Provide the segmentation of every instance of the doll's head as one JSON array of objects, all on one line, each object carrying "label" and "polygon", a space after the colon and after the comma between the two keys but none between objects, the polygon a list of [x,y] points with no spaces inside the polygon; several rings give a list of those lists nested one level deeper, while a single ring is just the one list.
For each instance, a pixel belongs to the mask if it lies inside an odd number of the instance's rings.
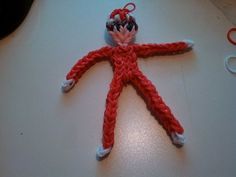
[{"label": "doll's head", "polygon": [[[109,18],[106,23],[106,27],[108,32],[111,36],[113,40],[117,45],[121,46],[125,46],[132,42],[133,41],[138,30],[138,25],[137,25],[134,17],[130,15],[130,11],[131,12],[135,10],[135,4],[131,3],[126,4],[123,9],[116,9],[110,14]],[[128,9],[128,6],[132,6],[132,9]]]}]

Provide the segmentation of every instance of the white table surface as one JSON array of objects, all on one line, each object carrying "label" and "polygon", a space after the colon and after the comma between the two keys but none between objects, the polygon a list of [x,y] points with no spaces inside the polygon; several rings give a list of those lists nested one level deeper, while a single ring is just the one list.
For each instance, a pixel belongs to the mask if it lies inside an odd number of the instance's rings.
[{"label": "white table surface", "polygon": [[106,96],[112,76],[112,69],[108,62],[101,62],[92,67],[80,80],[74,89],[66,95],[61,93],[60,86],[70,68],[81,57],[91,50],[97,49],[106,44],[104,40],[105,21],[109,13],[115,8],[123,7],[128,1],[115,1],[107,0],[101,1],[69,0],[36,0],[26,20],[15,32],[0,42],[0,177],[129,177],[191,177],[236,177],[236,76],[229,73],[224,68],[223,59],[230,54],[236,54],[236,48],[227,42],[226,35],[227,31],[232,25],[215,6],[207,0],[180,0],[176,1],[166,0],[136,0],[137,9],[134,13],[139,25],[139,32],[137,36],[137,42],[168,42],[185,39],[191,39],[195,41],[194,51],[179,56],[160,56],[139,60],[139,65],[142,70],[155,85],[163,98],[184,127],[187,140],[186,145],[180,149],[173,146],[168,136],[147,109],[143,100],[139,97],[131,86],[126,87],[123,91],[119,100],[119,104],[115,136],[115,145],[109,157],[101,162],[96,161],[95,150],[101,141],[104,106]]}]

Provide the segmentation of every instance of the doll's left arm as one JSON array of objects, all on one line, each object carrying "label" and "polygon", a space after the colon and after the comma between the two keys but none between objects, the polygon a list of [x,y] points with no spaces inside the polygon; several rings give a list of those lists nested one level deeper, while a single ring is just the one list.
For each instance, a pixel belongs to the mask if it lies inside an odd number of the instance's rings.
[{"label": "doll's left arm", "polygon": [[176,42],[169,43],[151,44],[140,44],[142,45],[136,44],[133,46],[134,50],[138,57],[143,57],[143,58],[156,55],[170,55],[182,53],[186,52],[192,49],[194,44],[194,42],[190,40],[185,40]]}]

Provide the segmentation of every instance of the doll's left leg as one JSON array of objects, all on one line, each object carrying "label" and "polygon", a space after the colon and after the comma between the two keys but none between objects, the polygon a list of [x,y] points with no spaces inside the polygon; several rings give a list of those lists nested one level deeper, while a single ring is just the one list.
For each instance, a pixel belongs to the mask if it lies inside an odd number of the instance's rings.
[{"label": "doll's left leg", "polygon": [[174,144],[181,146],[184,144],[185,140],[184,135],[183,137],[184,130],[176,118],[175,118],[170,109],[164,102],[161,97],[158,93],[154,85],[143,75],[141,71],[137,71],[134,78],[132,81],[133,86],[134,86],[144,99],[147,104],[148,107],[162,126],[171,137]]}]

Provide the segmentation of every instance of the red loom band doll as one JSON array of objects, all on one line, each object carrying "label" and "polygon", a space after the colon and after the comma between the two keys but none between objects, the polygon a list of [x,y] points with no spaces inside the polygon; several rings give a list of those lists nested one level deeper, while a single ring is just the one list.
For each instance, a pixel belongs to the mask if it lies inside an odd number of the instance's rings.
[{"label": "red loom band doll", "polygon": [[[97,148],[97,155],[98,159],[101,159],[109,154],[114,144],[114,131],[116,120],[118,99],[123,87],[130,83],[138,91],[145,101],[148,107],[158,121],[164,128],[174,144],[181,147],[185,141],[184,134],[183,136],[184,130],[176,118],[175,118],[170,109],[164,102],[158,93],[155,87],[140,70],[137,64],[137,58],[139,57],[144,58],[156,55],[172,55],[186,52],[192,49],[193,45],[193,42],[189,40],[185,40],[171,43],[153,44],[131,44],[138,30],[138,26],[133,16],[132,17],[129,13],[135,9],[135,4],[129,2],[123,9],[116,9],[111,13],[106,25],[107,30],[116,45],[117,46],[107,46],[89,53],[78,61],[72,68],[66,77],[66,81],[63,82],[62,89],[63,92],[67,92],[72,89],[84,72],[97,62],[103,59],[109,60],[113,66],[114,76],[110,85],[110,89],[107,96],[104,117],[103,132],[102,145]],[[128,6],[133,7],[132,9],[128,9]]]}]

